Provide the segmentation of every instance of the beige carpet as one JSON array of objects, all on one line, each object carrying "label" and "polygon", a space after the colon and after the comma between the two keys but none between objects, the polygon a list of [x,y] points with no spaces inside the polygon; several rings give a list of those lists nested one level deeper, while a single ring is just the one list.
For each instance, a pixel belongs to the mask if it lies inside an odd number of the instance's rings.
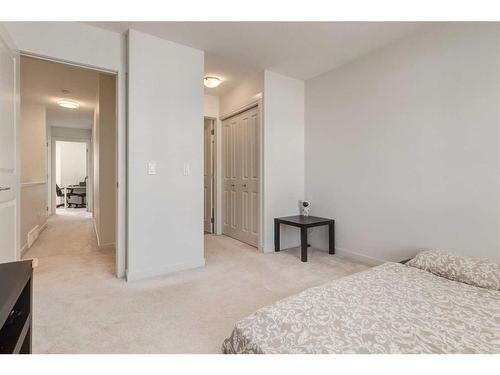
[{"label": "beige carpet", "polygon": [[25,254],[25,258],[39,257],[39,267],[35,270],[34,287],[34,320],[33,349],[35,353],[218,353],[223,339],[229,335],[235,322],[259,308],[310,287],[369,268],[337,255],[331,256],[325,252],[311,249],[308,263],[299,262],[298,249],[264,255],[251,247],[224,236],[207,235],[205,241],[207,261],[206,267],[152,279],[127,283],[114,277],[114,250],[97,250],[92,220],[83,212],[69,211],[74,215],[56,215],[49,218],[48,226],[31,249]]}]

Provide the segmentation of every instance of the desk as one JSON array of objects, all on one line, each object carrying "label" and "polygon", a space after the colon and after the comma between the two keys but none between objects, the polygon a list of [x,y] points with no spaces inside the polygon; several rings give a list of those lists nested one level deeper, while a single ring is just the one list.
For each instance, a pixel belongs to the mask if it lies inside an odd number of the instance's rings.
[{"label": "desk", "polygon": [[335,232],[334,227],[335,221],[332,219],[323,218],[312,216],[304,216],[298,215],[296,216],[282,217],[274,219],[275,240],[275,251],[280,252],[280,224],[288,225],[300,228],[301,232],[301,258],[302,262],[307,262],[307,249],[308,245],[307,236],[307,232],[308,228],[319,226],[328,225],[329,229],[329,254],[335,254]]},{"label": "desk", "polygon": [[67,189],[72,189],[77,191],[80,190],[84,190],[85,193],[86,191],[86,185],[83,186],[79,185],[67,185],[69,186],[62,187],[62,188],[64,192],[64,208],[67,208]]}]

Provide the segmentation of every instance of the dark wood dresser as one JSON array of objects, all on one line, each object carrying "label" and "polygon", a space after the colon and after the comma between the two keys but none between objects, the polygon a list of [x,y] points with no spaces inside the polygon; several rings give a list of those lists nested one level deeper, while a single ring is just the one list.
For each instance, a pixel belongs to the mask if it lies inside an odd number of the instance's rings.
[{"label": "dark wood dresser", "polygon": [[33,260],[26,260],[17,262],[5,263],[0,264],[0,354],[30,354],[32,350],[32,318]]}]

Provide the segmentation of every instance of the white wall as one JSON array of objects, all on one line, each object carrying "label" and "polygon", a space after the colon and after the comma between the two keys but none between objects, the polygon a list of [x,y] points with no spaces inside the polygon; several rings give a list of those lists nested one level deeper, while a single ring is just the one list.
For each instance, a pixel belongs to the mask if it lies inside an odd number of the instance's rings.
[{"label": "white wall", "polygon": [[39,182],[46,181],[46,111],[43,105],[27,102],[24,98],[23,92],[21,92],[21,119],[20,123],[21,161],[21,182]]},{"label": "white wall", "polygon": [[[265,70],[264,75],[264,122],[263,126],[264,154],[264,251],[274,251],[274,218],[279,217],[299,214],[299,200],[304,199],[304,82]],[[296,228],[282,226],[281,247],[285,248],[300,245],[300,236]]]},{"label": "white wall", "polygon": [[204,97],[204,116],[207,117],[215,118],[219,118],[219,97],[217,96],[205,94]]},{"label": "white wall", "polygon": [[[204,265],[203,242],[203,122],[204,99],[203,88],[204,53],[198,50],[157,38],[131,29],[128,37],[129,102],[128,158],[129,162],[128,239],[129,253],[127,278],[132,279],[164,274],[175,271]],[[147,161],[156,161],[156,175],[147,175]],[[186,162],[190,167],[190,176],[183,175],[183,167]]]},{"label": "white wall", "polygon": [[108,31],[85,24],[74,22],[4,22],[3,25],[20,51],[70,62],[110,70],[117,73],[117,99],[118,103],[117,118],[118,161],[117,168],[119,185],[118,192],[118,226],[120,230],[117,239],[116,273],[120,277],[125,274],[126,252],[125,244],[126,194],[126,153],[125,92],[125,56],[125,37],[120,34]]},{"label": "white wall", "polygon": [[[440,26],[402,40],[307,82],[306,87],[306,196],[312,200],[312,210],[315,215],[336,218],[337,249],[377,259],[398,261],[413,255],[420,249],[438,248],[462,254],[500,258],[500,160],[499,156],[500,92],[500,24],[459,23]],[[312,245],[327,248],[326,231],[318,231]]]},{"label": "white wall", "polygon": [[62,127],[50,126],[50,136],[58,138],[69,138],[79,140],[92,140],[92,130],[88,129],[82,129]]},{"label": "white wall", "polygon": [[87,174],[87,147],[86,143],[70,142],[56,142],[56,183],[60,186],[74,185],[84,181]]},{"label": "white wall", "polygon": [[220,110],[219,112],[221,117],[227,116],[229,114],[240,109],[251,102],[256,101],[264,89],[264,73],[261,72],[244,80],[236,87],[226,94],[220,97]]},{"label": "white wall", "polygon": [[21,159],[20,230],[20,247],[22,251],[26,248],[28,232],[37,228],[43,228],[47,219],[47,191],[46,176],[47,172],[46,153],[46,111],[44,106],[26,101],[21,90],[20,121],[20,151]]}]

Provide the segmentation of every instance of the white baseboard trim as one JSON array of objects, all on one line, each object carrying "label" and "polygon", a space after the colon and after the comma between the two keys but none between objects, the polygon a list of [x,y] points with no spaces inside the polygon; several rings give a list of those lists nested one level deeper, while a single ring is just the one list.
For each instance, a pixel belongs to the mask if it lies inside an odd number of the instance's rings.
[{"label": "white baseboard trim", "polygon": [[93,225],[96,236],[98,248],[100,245],[100,241],[98,231],[96,226],[96,222],[94,217],[93,221]]},{"label": "white baseboard trim", "polygon": [[27,234],[27,244],[28,248],[32,248],[31,247],[34,243],[38,237],[40,232],[40,228],[39,225],[35,225]]},{"label": "white baseboard trim", "polygon": [[117,278],[122,279],[122,278],[126,278],[126,271],[121,271],[123,272],[117,271]]},{"label": "white baseboard trim", "polygon": [[93,225],[96,236],[97,242],[97,246],[99,250],[102,250],[112,248],[116,248],[116,244],[115,242],[111,243],[101,243],[101,242],[97,228],[95,219],[93,219]]},{"label": "white baseboard trim", "polygon": [[175,272],[187,270],[206,266],[205,265],[205,259],[203,258],[199,260],[191,262],[181,263],[143,270],[132,271],[128,270],[126,272],[126,277],[127,281],[133,281],[148,278],[167,275]]},{"label": "white baseboard trim", "polygon": [[103,250],[113,248],[115,248],[115,243],[110,243],[106,244],[98,244],[98,248],[99,250]]},{"label": "white baseboard trim", "polygon": [[339,255],[345,256],[353,259],[365,264],[372,266],[376,266],[387,262],[388,261],[384,260],[378,258],[372,257],[352,251],[336,247],[335,249],[335,253]]},{"label": "white baseboard trim", "polygon": [[47,228],[48,224],[46,220],[45,223],[42,224],[40,228],[39,233],[43,232],[46,228]]},{"label": "white baseboard trim", "polygon": [[[360,253],[345,249],[341,248],[335,247],[335,254],[341,255],[352,259],[364,264],[372,266],[376,266],[387,262],[389,261],[377,258],[368,256]],[[298,248],[301,246],[299,244],[295,246],[287,246],[287,248],[281,248],[282,251],[286,251],[287,249]],[[267,253],[275,253],[274,249],[267,248],[262,252]],[[329,250],[319,249],[313,246],[314,249],[327,252]]]},{"label": "white baseboard trim", "polygon": [[21,258],[22,258],[28,249],[31,248],[36,241],[40,235],[47,227],[48,221],[47,223],[47,219],[43,224],[34,226],[28,233],[27,235],[26,242],[21,248],[19,253]]},{"label": "white baseboard trim", "polygon": [[22,259],[28,249],[28,243],[26,242],[21,248],[19,253],[20,259]]}]

